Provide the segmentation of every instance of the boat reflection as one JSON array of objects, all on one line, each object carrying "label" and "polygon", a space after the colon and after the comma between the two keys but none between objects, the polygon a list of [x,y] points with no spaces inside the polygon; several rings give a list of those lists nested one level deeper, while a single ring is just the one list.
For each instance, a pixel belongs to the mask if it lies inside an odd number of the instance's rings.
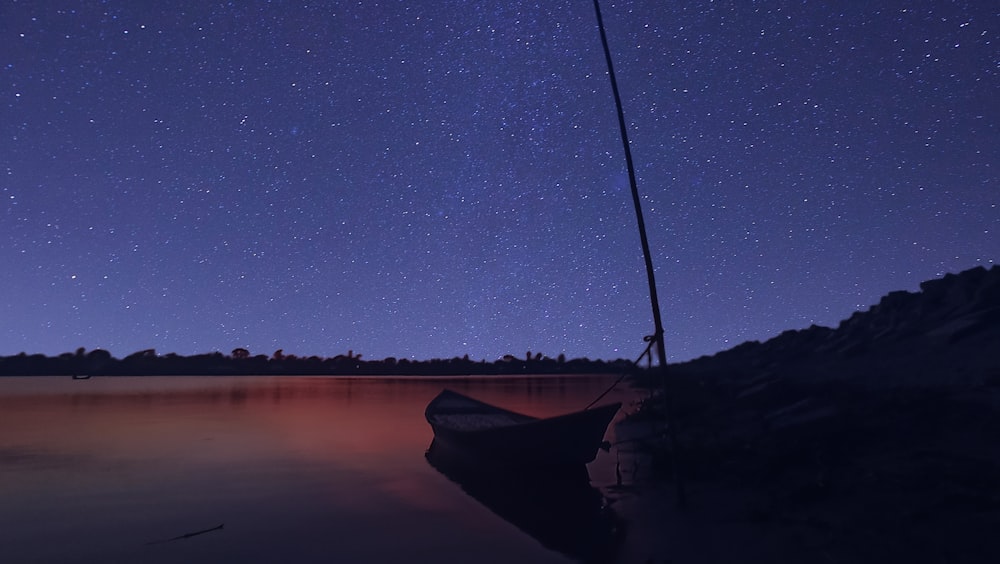
[{"label": "boat reflection", "polygon": [[460,451],[436,440],[427,448],[426,459],[430,465],[459,486],[471,497],[548,548],[580,562],[595,564],[614,562],[624,536],[624,522],[608,504],[606,499],[599,490],[591,486],[586,467],[582,465],[544,472],[534,473],[531,468],[500,468],[483,465]]}]

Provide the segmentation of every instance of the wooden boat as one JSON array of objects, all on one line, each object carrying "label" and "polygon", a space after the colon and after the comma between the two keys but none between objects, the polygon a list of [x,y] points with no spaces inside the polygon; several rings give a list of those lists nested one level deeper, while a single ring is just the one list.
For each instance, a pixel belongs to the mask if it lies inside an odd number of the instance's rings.
[{"label": "wooden boat", "polygon": [[432,428],[436,439],[490,463],[514,466],[579,466],[593,461],[599,448],[608,446],[603,440],[608,425],[621,407],[619,402],[549,418],[542,419],[514,412],[479,401],[450,390],[445,389],[429,403],[425,411],[425,417]]}]

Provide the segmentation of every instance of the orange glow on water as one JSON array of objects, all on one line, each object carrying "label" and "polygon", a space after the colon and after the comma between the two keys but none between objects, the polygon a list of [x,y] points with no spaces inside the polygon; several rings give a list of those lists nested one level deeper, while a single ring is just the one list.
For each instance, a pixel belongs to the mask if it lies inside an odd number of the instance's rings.
[{"label": "orange glow on water", "polygon": [[[140,539],[162,537],[162,530],[182,530],[188,521],[227,521],[227,535],[246,534],[266,528],[277,513],[307,533],[324,522],[372,523],[372,531],[387,524],[412,530],[412,543],[431,543],[438,528],[462,526],[480,544],[515,532],[497,527],[496,518],[428,464],[424,456],[433,434],[422,413],[426,405],[444,386],[537,417],[578,410],[606,388],[608,379],[415,379],[258,377],[224,378],[165,377],[161,378],[93,378],[84,382],[63,378],[0,378],[0,537],[0,543],[25,558],[65,560],[58,546],[94,545],[94,550],[107,550],[121,533]],[[245,542],[262,542],[257,534]]]}]

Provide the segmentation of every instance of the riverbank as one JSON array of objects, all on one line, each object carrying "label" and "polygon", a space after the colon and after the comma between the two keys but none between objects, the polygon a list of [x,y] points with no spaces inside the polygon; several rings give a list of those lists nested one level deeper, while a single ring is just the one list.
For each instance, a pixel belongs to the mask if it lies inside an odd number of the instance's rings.
[{"label": "riverbank", "polygon": [[[1000,323],[1000,269],[979,269],[923,284],[921,293],[892,293],[870,310],[853,316],[834,329],[816,327],[786,333],[766,343],[751,343],[717,355],[670,367],[666,386],[680,450],[673,452],[664,432],[663,390],[655,379],[640,383],[657,394],[638,408],[618,430],[626,486],[615,502],[635,518],[627,559],[637,562],[970,562],[992,561],[1000,546],[1000,447]],[[686,509],[678,507],[674,487],[680,475],[689,499]]]},{"label": "riverbank", "polygon": [[[712,425],[684,417],[679,463],[664,440],[647,438],[634,444],[622,460],[625,487],[614,493],[618,510],[630,517],[629,541],[622,562],[767,562],[985,562],[1000,551],[1000,494],[1000,461],[995,441],[1000,432],[996,406],[960,398],[942,399],[936,392],[869,396],[842,404],[794,413],[735,408],[734,402],[718,405]],[[675,488],[678,469],[683,474],[686,505],[679,506]],[[618,436],[654,430],[648,422],[636,424]]]}]

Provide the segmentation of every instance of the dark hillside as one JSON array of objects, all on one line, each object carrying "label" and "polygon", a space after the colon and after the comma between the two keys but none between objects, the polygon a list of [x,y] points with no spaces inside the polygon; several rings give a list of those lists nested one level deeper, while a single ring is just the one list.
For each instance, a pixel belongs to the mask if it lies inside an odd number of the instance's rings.
[{"label": "dark hillside", "polygon": [[[817,327],[787,332],[763,343],[746,343],[725,352],[669,367],[669,382],[681,445],[680,467],[698,504],[698,491],[725,491],[724,499],[741,500],[715,517],[778,535],[791,552],[830,562],[985,562],[1000,552],[1000,423],[1000,266],[977,268],[921,284],[920,292],[892,292],[867,311],[856,313],[834,328]],[[663,440],[639,439],[640,472],[634,477],[672,480],[677,459]],[[658,395],[621,428],[620,436],[646,437],[662,418]]]},{"label": "dark hillside", "polygon": [[815,382],[821,380],[849,380],[853,383],[874,386],[975,386],[1000,376],[1000,267],[995,266],[988,270],[980,267],[922,283],[919,292],[893,291],[867,311],[855,313],[834,329],[816,326],[807,329],[787,331],[765,343],[750,342],[712,356],[699,358],[676,367],[682,373],[725,373],[729,377],[772,375],[790,376]]}]

